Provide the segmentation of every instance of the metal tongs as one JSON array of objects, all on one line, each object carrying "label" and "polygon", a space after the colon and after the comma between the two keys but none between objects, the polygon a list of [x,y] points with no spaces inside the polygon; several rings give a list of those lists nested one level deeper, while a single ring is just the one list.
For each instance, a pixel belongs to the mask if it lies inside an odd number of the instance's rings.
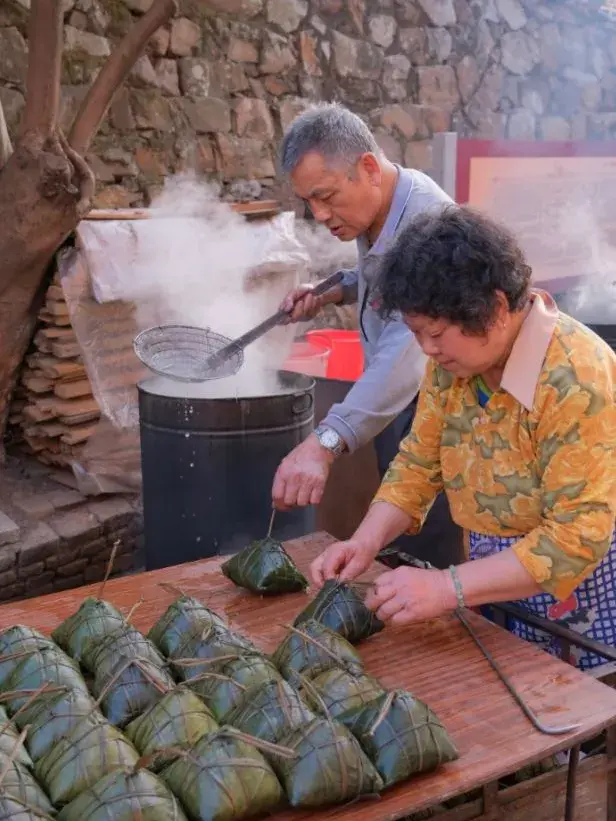
[{"label": "metal tongs", "polygon": [[[547,735],[562,735],[570,733],[580,728],[578,724],[552,727],[546,726],[528,705],[499,664],[485,646],[467,619],[462,609],[458,608],[454,613],[507,689],[524,714],[535,728],[540,732]],[[406,553],[402,554],[395,551],[396,555],[399,555],[403,564],[421,569],[437,569],[428,562],[417,559]]]}]

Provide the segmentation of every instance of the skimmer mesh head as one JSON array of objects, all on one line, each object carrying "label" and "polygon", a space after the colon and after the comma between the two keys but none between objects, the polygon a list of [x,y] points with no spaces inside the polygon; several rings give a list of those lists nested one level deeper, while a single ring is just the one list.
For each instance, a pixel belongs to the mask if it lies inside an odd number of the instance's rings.
[{"label": "skimmer mesh head", "polygon": [[180,381],[189,382],[200,382],[228,377],[236,374],[243,364],[243,353],[240,349],[231,352],[230,356],[221,362],[217,362],[213,367],[208,365],[208,360],[232,342],[229,338],[206,329],[177,325],[167,325],[150,328],[141,332],[135,339],[133,345],[136,354],[143,364],[155,373]]}]

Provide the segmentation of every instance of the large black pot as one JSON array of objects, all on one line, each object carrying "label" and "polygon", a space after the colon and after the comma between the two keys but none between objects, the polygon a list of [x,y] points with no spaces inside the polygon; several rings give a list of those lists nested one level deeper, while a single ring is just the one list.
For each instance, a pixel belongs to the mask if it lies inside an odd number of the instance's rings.
[{"label": "large black pot", "polygon": [[[158,380],[149,380],[139,384],[139,397],[146,567],[150,570],[211,556],[236,552],[253,539],[264,537],[271,513],[271,487],[276,470],[281,460],[314,429],[314,380],[297,374],[279,373],[282,392],[259,397],[210,399],[163,395]],[[309,507],[277,515],[273,536],[282,539],[298,537],[314,531],[314,509]]]}]

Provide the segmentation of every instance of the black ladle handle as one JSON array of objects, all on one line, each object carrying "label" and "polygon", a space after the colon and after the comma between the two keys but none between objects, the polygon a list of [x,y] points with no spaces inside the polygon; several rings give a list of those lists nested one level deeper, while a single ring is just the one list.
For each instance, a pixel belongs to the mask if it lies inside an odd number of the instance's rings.
[{"label": "black ladle handle", "polygon": [[[206,368],[216,368],[228,358],[256,340],[287,318],[292,311],[280,310],[279,311],[254,328],[227,345],[206,361]],[[325,293],[342,281],[344,276],[343,272],[337,272],[326,279],[309,292],[314,296],[319,296]]]}]

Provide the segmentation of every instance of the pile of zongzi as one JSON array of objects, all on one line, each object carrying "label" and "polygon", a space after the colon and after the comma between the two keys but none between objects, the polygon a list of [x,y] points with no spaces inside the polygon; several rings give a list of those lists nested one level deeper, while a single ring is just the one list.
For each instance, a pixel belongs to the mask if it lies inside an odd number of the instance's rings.
[{"label": "pile of zongzi", "polygon": [[[404,691],[389,692],[366,671],[355,645],[384,627],[366,607],[359,587],[329,581],[296,619],[270,658],[202,602],[181,592],[145,636],[116,607],[100,598],[89,598],[48,637],[21,625],[0,632],[0,774],[0,821],[131,821],[136,817],[156,821],[236,821],[271,812],[286,804],[311,810],[354,800],[456,759],[458,753],[441,722],[428,706]],[[257,543],[226,563],[226,572],[234,581],[260,593],[305,589],[305,581],[285,552],[272,544]]]}]

